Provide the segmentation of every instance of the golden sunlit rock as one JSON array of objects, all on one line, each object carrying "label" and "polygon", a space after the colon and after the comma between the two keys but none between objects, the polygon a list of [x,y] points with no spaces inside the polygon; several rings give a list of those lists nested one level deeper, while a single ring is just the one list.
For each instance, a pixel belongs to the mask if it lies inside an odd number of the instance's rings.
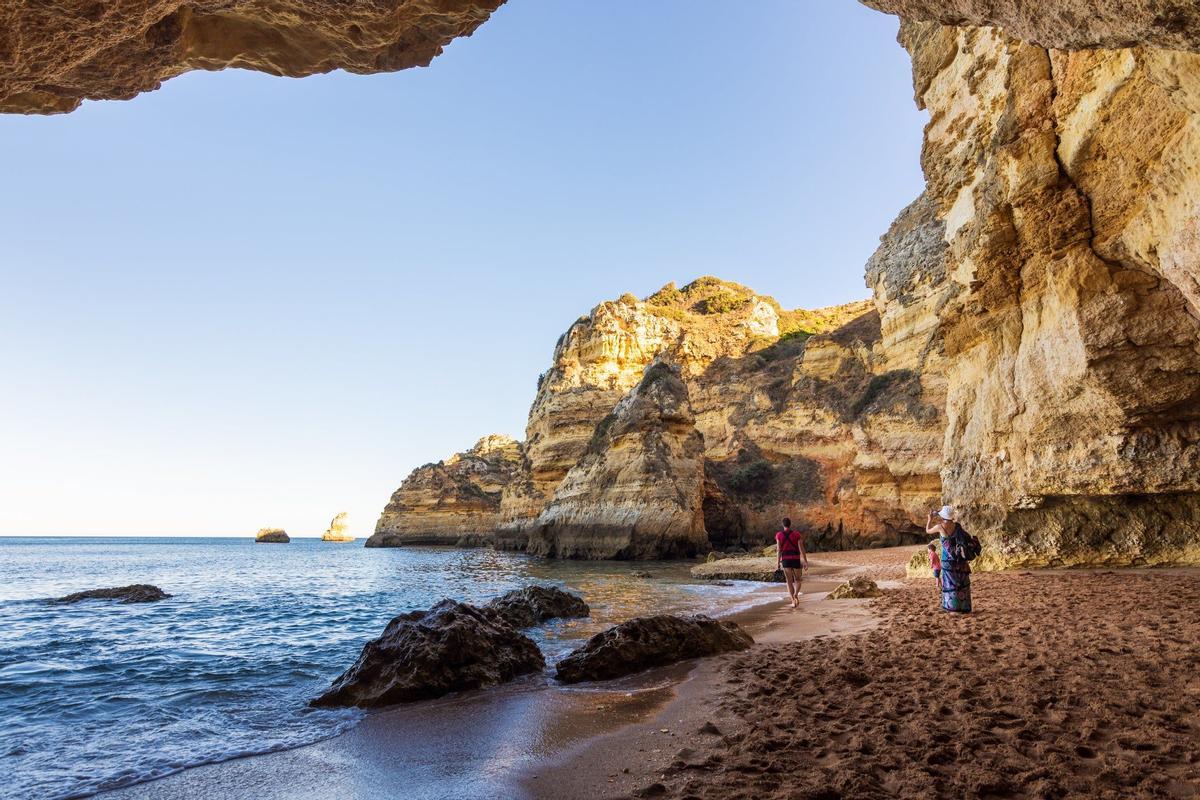
[{"label": "golden sunlit rock", "polygon": [[0,112],[55,113],[74,111],[83,99],[127,99],[159,87],[163,81],[192,70],[249,69],[281,76],[298,77],[342,69],[362,75],[428,65],[453,38],[470,35],[504,0],[213,0],[59,0],[50,4],[33,0],[14,0],[0,4]]},{"label": "golden sunlit rock", "polygon": [[334,517],[331,521],[328,529],[322,536],[322,541],[331,542],[351,542],[356,538],[348,532],[348,525],[346,522],[347,512],[341,512]]}]

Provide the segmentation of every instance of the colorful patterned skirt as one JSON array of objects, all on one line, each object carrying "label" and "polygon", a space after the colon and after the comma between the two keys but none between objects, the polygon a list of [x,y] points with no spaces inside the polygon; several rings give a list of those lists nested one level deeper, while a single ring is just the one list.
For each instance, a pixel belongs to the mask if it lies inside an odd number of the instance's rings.
[{"label": "colorful patterned skirt", "polygon": [[968,565],[954,565],[943,562],[940,579],[941,583],[942,607],[945,611],[960,612],[968,612],[972,610],[971,602],[970,569]]}]

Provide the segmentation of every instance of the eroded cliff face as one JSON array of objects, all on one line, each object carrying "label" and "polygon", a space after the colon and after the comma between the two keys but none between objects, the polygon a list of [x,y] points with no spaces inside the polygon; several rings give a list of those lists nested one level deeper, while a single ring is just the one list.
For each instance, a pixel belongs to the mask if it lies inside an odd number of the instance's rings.
[{"label": "eroded cliff face", "polygon": [[508,436],[492,435],[481,439],[469,450],[456,454],[441,462],[427,464],[414,470],[391,497],[365,546],[372,547],[399,546],[409,544],[467,545],[486,543],[498,525],[501,492],[512,480],[520,468],[522,457],[520,444]]},{"label": "eroded cliff face", "polygon": [[[503,535],[516,545],[586,447],[596,426],[641,379],[645,368],[661,354],[680,367],[685,376],[697,373],[721,355],[744,352],[751,343],[779,338],[782,311],[773,299],[715,278],[702,278],[679,290],[672,284],[642,301],[630,294],[601,304],[571,326],[556,345],[551,367],[540,379],[526,431],[527,475],[505,493],[503,504]],[[800,320],[789,315],[784,324],[821,325],[821,316]]]},{"label": "eroded cliff face", "polygon": [[128,99],[159,87],[163,81],[193,69],[214,70],[235,67],[295,78],[339,69],[366,74],[426,65],[454,38],[471,34],[504,0],[358,0],[352,3],[325,0],[61,0],[50,4],[35,0],[13,0],[0,5],[0,112],[55,113],[72,111],[85,99]]},{"label": "eroded cliff face", "polygon": [[[681,289],[669,286],[642,302],[630,296],[599,306],[560,339],[551,370],[543,377],[530,417],[524,474],[505,491],[497,546],[563,553],[563,549],[546,542],[547,517],[563,498],[606,492],[605,469],[571,474],[622,397],[626,397],[652,358],[671,364],[680,372],[703,451],[700,507],[709,544],[718,548],[753,546],[767,541],[786,515],[811,532],[814,549],[891,544],[919,539],[912,518],[939,500],[944,383],[931,374],[927,389],[919,372],[934,363],[939,346],[925,321],[923,346],[891,362],[880,350],[883,340],[879,315],[870,301],[815,311],[784,311],[773,299],[737,285],[705,277]],[[889,262],[880,267],[912,306],[929,305],[927,286],[942,276],[933,266],[899,271]],[[645,474],[640,478],[649,503],[654,503],[657,479],[678,480],[680,476]],[[892,338],[920,338],[901,329],[919,324],[910,319],[889,325]],[[904,248],[907,229],[886,237],[886,242]],[[930,204],[913,213],[930,225]],[[634,495],[632,482],[622,488],[626,499]]]},{"label": "eroded cliff face", "polygon": [[640,381],[594,429],[590,442],[529,530],[527,551],[536,555],[594,559],[676,558],[694,556],[709,549],[704,520],[704,444],[692,414],[687,389],[678,368],[660,360],[649,367]]},{"label": "eroded cliff face", "polygon": [[912,52],[917,100],[931,112],[922,155],[928,198],[944,228],[950,298],[937,314],[945,355],[947,423],[942,474],[947,496],[963,508],[967,525],[984,536],[991,565],[1157,563],[1200,559],[1200,320],[1198,314],[1200,204],[1200,55],[1145,49],[1056,52],[1011,38],[998,29],[903,23],[900,41]]}]

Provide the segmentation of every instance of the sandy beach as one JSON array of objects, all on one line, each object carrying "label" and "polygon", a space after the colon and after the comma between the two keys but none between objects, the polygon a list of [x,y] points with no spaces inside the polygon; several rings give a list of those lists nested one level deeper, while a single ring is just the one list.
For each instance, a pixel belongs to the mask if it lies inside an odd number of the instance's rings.
[{"label": "sandy beach", "polygon": [[[683,664],[610,683],[567,689],[541,677],[497,689],[374,713],[347,734],[307,747],[203,767],[105,795],[120,800],[171,798],[442,798],[472,796],[557,800],[644,797],[701,798],[1200,797],[1200,719],[1200,654],[1195,646],[1200,608],[1200,571],[1188,570],[995,573],[976,576],[976,613],[961,617],[940,612],[932,580],[903,580],[904,564],[916,547],[814,555],[800,610],[774,599],[736,616],[758,642],[747,652]],[[825,601],[824,594],[854,573],[871,575],[886,591],[873,600]],[[769,586],[761,594],[782,594],[782,586]]]},{"label": "sandy beach", "polygon": [[[975,576],[975,614],[958,616],[939,611],[932,581],[907,581],[877,600],[819,603],[821,610],[845,606],[868,617],[865,630],[844,636],[802,635],[786,640],[786,625],[748,652],[703,665],[654,719],[595,740],[525,782],[538,798],[806,798],[1188,798],[1200,796],[1200,651],[1197,646],[1200,605],[1200,570],[994,573]],[[876,555],[843,557],[884,578],[892,571]]]}]

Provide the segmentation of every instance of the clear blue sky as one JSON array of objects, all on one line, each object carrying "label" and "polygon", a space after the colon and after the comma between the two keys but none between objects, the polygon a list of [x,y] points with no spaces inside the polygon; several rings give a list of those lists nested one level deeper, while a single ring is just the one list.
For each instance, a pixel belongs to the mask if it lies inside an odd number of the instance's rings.
[{"label": "clear blue sky", "polygon": [[260,526],[284,526],[294,535],[318,535],[336,511],[348,510],[354,533],[367,536],[389,495],[413,466],[450,455],[490,431],[522,436],[528,406],[560,332],[601,300],[711,273],[747,284],[789,306],[815,307],[866,297],[862,266],[896,213],[920,192],[919,147],[923,116],[913,107],[908,58],[894,40],[897,22],[849,0],[736,2],[512,0],[472,37],[455,42],[427,69],[367,77],[339,73],[291,81],[248,72],[190,73],[130,102],[88,103],[67,117],[0,117],[0,149],[7,155],[0,202],[0,370],[0,533],[250,534]]}]

